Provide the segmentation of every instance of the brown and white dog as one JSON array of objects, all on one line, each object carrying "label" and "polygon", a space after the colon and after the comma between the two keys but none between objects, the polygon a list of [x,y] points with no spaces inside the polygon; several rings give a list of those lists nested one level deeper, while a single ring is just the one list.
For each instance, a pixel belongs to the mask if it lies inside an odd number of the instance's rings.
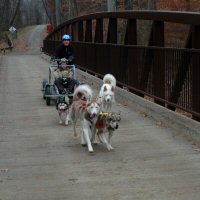
[{"label": "brown and white dog", "polygon": [[74,136],[77,136],[76,128],[76,124],[78,119],[81,121],[82,129],[83,129],[81,139],[81,144],[84,145],[86,144],[89,152],[93,152],[93,148],[91,144],[92,130],[93,130],[98,118],[98,115],[100,111],[100,103],[96,100],[92,100],[93,96],[92,95],[92,90],[89,86],[84,84],[85,85],[80,85],[75,89],[73,97],[73,102],[70,108],[70,118],[73,122]]},{"label": "brown and white dog", "polygon": [[102,104],[102,109],[105,111],[110,111],[112,106],[115,102],[115,95],[116,81],[115,77],[111,74],[106,74],[103,79],[103,85],[101,87],[99,94],[99,99],[101,100]]},{"label": "brown and white dog", "polygon": [[96,133],[101,143],[105,146],[106,146],[109,151],[113,149],[114,149],[111,144],[111,138],[113,135],[114,131],[118,129],[121,118],[120,112],[116,113],[117,112],[100,112],[98,118],[97,122],[94,129],[93,130],[92,141],[95,140],[95,135]]}]

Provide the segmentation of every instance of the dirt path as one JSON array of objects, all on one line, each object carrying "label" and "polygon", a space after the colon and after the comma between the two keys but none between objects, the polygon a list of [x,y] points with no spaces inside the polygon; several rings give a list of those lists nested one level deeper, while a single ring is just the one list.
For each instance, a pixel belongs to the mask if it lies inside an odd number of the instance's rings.
[{"label": "dirt path", "polygon": [[46,34],[47,34],[46,29],[46,25],[38,25],[36,26],[31,26],[23,28],[18,30],[18,38],[14,40],[14,51],[15,53],[34,54],[40,54],[40,48],[42,45],[43,39]]}]

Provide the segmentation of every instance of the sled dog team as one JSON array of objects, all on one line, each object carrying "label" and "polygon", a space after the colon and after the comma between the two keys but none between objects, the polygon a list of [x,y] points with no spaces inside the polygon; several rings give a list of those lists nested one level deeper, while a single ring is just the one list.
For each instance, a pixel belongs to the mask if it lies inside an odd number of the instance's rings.
[{"label": "sled dog team", "polygon": [[94,98],[92,89],[89,85],[85,84],[79,85],[75,90],[73,96],[73,101],[70,107],[69,105],[69,101],[68,97],[62,97],[57,99],[56,107],[58,111],[59,117],[59,124],[65,123],[67,126],[69,121],[72,121],[73,123],[74,136],[77,136],[76,128],[76,124],[78,120],[80,120],[82,128],[81,140],[81,144],[87,146],[89,152],[93,152],[92,143],[96,141],[95,137],[98,136],[99,140],[108,150],[112,150],[113,148],[111,145],[111,138],[115,130],[118,129],[119,121],[121,120],[120,113],[112,112],[111,111],[112,106],[115,102],[115,96],[116,80],[114,76],[110,74],[106,74],[103,79],[103,84],[101,87],[98,97]]}]

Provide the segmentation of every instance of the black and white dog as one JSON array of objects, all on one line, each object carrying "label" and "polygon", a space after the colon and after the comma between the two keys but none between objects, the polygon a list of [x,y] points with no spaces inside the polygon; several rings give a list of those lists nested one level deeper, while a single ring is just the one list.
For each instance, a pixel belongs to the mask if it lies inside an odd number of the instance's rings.
[{"label": "black and white dog", "polygon": [[66,125],[68,125],[69,121],[69,98],[66,96],[62,96],[58,98],[56,102],[56,108],[58,112],[59,118],[59,124],[63,124],[64,123]]}]

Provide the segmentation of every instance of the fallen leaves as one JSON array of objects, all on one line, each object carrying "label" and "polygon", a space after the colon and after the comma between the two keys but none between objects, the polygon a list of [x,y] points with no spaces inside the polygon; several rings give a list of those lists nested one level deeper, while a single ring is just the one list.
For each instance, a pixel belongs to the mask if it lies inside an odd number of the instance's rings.
[{"label": "fallen leaves", "polygon": [[143,117],[147,117],[149,115],[145,112],[139,112],[139,115]]}]

